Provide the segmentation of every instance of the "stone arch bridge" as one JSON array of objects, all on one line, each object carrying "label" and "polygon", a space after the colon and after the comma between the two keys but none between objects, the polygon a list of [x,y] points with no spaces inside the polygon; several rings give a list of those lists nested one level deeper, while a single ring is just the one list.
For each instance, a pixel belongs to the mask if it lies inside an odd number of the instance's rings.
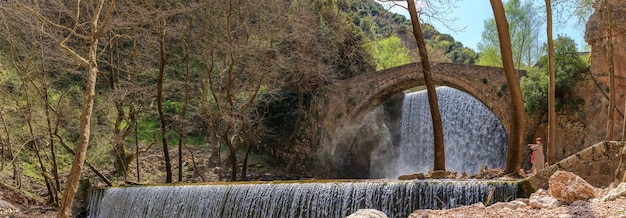
[{"label": "stone arch bridge", "polygon": [[[316,103],[323,130],[328,134],[326,139],[330,140],[331,144],[336,144],[339,136],[345,136],[343,129],[353,121],[361,118],[365,113],[392,96],[407,89],[425,84],[420,63],[412,63],[406,65],[370,73],[337,82],[329,86],[325,87],[328,94],[323,99],[319,99]],[[509,132],[510,116],[510,96],[503,68],[451,63],[432,63],[432,71],[434,83],[438,86],[448,86],[462,91],[469,94],[481,102],[487,107],[499,118],[507,132]]]}]

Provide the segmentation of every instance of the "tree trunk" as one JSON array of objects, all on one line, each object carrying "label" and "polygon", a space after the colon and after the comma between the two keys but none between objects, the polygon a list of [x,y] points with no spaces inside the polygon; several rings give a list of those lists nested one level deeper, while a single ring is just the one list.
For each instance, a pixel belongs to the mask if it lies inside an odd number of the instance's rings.
[{"label": "tree trunk", "polygon": [[522,154],[521,150],[523,141],[524,119],[523,99],[522,97],[518,79],[515,73],[509,30],[509,27],[501,0],[490,0],[494,14],[500,43],[500,48],[502,56],[502,61],[511,99],[511,113],[510,132],[504,173],[509,174],[515,174],[519,175],[519,171],[521,167],[521,160]]},{"label": "tree trunk", "polygon": [[[97,52],[100,27],[97,22],[100,18],[100,13],[104,4],[104,0],[98,0],[97,6],[90,24],[91,32],[89,46],[88,59],[83,59],[61,42],[60,47],[75,58],[81,61],[81,64],[86,65],[88,72],[85,89],[83,106],[80,118],[79,133],[79,138],[76,144],[75,156],[63,196],[61,202],[61,206],[57,214],[57,218],[69,218],[70,212],[77,189],[82,170],[85,160],[90,137],[90,129],[91,117],[93,109],[95,94],[95,88],[98,71],[97,58]],[[112,11],[116,0],[112,0],[109,6],[109,10],[103,20],[106,21]],[[106,22],[103,22],[102,26],[106,25]]]},{"label": "tree trunk", "polygon": [[407,0],[409,15],[410,13],[413,28],[413,32],[418,46],[422,68],[422,71],[426,85],[433,127],[434,147],[434,170],[446,170],[445,163],[445,151],[443,135],[443,129],[434,82],[432,80],[431,69],[425,44],[414,1],[412,0]]},{"label": "tree trunk", "polygon": [[609,66],[608,65],[609,83],[609,97],[608,116],[607,125],[606,140],[612,140],[613,136],[614,124],[615,117],[616,97],[615,81],[614,70],[613,52],[612,41],[612,28],[611,13],[609,5],[608,0],[604,0],[604,4],[606,12],[607,44],[607,58]]},{"label": "tree trunk", "polygon": [[179,165],[178,168],[178,181],[182,183],[183,165],[183,148],[184,144],[183,140],[184,136],[184,128],[185,124],[186,110],[188,105],[189,87],[189,57],[188,59],[189,54],[187,54],[185,60],[186,65],[185,66],[185,90],[183,104],[181,113],[181,117],[178,141],[178,153],[179,151],[178,158]]},{"label": "tree trunk", "polygon": [[546,150],[548,164],[551,165],[556,163],[556,123],[555,100],[555,68],[554,51],[552,25],[552,13],[551,2],[550,0],[546,0],[547,26],[548,61],[549,77],[549,82],[548,105],[549,110],[548,115],[548,140]]},{"label": "tree trunk", "polygon": [[7,141],[9,152],[9,157],[11,161],[11,163],[13,167],[13,178],[17,185],[18,189],[20,189],[22,185],[20,172],[20,164],[17,163],[16,158],[13,152],[11,137],[8,126],[5,119],[4,120],[4,115],[3,111],[0,110],[0,120],[2,121],[4,129],[6,133],[7,137]]},{"label": "tree trunk", "polygon": [[[58,205],[58,195],[52,181],[47,172],[47,170],[42,159],[38,142],[39,138],[34,134],[34,130],[32,124],[32,106],[29,95],[28,96],[28,91],[25,90],[24,95],[26,102],[26,106],[25,108],[26,112],[22,112],[22,114],[26,119],[26,123],[28,127],[31,138],[32,143],[32,147],[35,152],[39,165],[41,171],[41,175],[43,178],[47,189],[49,194],[48,203],[51,204]],[[16,104],[18,104],[18,100],[16,99]]]},{"label": "tree trunk", "polygon": [[[236,149],[232,142],[228,137],[227,135],[222,135],[221,137],[227,145],[227,146],[229,150],[229,156],[231,168],[231,181],[236,181],[237,179],[237,164]],[[229,131],[224,131],[227,132]]]},{"label": "tree trunk", "polygon": [[127,123],[127,127],[122,127],[124,124],[124,119],[126,118],[126,114],[124,111],[123,102],[121,102],[121,99],[114,99],[114,103],[117,111],[117,115],[114,126],[114,134],[113,151],[114,160],[115,174],[119,176],[123,176],[125,180],[129,171],[129,167],[133,160],[134,160],[135,156],[132,152],[129,152],[125,145],[126,145],[125,140],[132,130],[135,123],[131,121]]},{"label": "tree trunk", "polygon": [[[65,191],[62,198],[61,207],[57,215],[59,218],[64,217],[66,218],[70,216],[70,212],[77,189],[82,170],[86,156],[90,135],[90,129],[91,117],[93,109],[95,94],[95,90],[96,80],[98,72],[98,68],[96,60],[98,42],[98,38],[92,37],[89,54],[89,65],[83,106],[80,118],[79,137],[76,147],[74,160],[70,172],[70,178],[66,185]],[[94,18],[94,23],[97,23],[97,17]],[[94,28],[95,31],[98,28]]]},{"label": "tree trunk", "polygon": [[[127,117],[124,106],[123,97],[115,96],[113,99],[117,114],[115,120],[113,128],[114,137],[112,154],[114,161],[115,175],[122,176],[126,181],[129,170],[129,167],[134,158],[134,154],[133,154],[127,150],[125,141],[132,130],[135,123],[131,121],[127,123],[124,128],[124,122]],[[108,80],[111,91],[114,92],[119,89],[118,83],[119,77],[119,56],[115,62],[113,52],[114,48],[117,49],[119,55],[119,45],[114,45],[111,41],[109,44],[110,51],[109,52],[109,76]],[[113,64],[117,64],[116,68]],[[128,112],[133,114],[133,111]]]},{"label": "tree trunk", "polygon": [[[164,154],[164,158],[166,169],[166,183],[172,183],[172,170],[167,141],[167,126],[165,116],[163,110],[163,84],[165,69],[166,60],[164,50],[164,30],[159,28],[159,63],[159,72],[157,86],[157,101],[158,111],[160,119],[160,124],[162,144]],[[160,21],[159,22],[159,27],[162,27]]]},{"label": "tree trunk", "polygon": [[247,175],[247,164],[249,155],[252,147],[252,143],[248,142],[246,144],[246,151],[243,158],[242,163],[242,167],[241,178],[243,181],[247,181],[248,180]]}]

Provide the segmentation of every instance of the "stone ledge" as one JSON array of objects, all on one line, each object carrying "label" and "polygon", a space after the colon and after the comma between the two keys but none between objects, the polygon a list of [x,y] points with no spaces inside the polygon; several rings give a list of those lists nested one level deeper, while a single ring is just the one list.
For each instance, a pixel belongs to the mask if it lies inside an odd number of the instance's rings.
[{"label": "stone ledge", "polygon": [[595,187],[607,187],[615,180],[615,172],[619,164],[622,150],[626,148],[626,142],[608,141],[604,141],[587,148],[554,164],[543,169],[536,174],[521,181],[522,184],[525,184],[524,192],[530,193],[540,188],[548,190],[548,181],[551,175],[558,170],[571,172],[579,176]]}]

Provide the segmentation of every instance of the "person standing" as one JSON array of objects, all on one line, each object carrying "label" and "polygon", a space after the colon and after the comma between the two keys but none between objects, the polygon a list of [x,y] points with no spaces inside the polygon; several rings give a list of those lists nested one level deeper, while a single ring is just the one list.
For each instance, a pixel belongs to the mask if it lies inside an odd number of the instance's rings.
[{"label": "person standing", "polygon": [[529,148],[533,150],[531,157],[531,162],[533,166],[533,174],[535,174],[540,170],[544,168],[544,158],[542,141],[541,137],[536,139],[536,144],[528,144]]}]

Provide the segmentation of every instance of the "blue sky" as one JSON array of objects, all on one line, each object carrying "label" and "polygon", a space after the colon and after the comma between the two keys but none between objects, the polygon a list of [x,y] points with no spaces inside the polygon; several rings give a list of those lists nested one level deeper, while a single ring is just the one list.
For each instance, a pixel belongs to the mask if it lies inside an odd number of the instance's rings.
[{"label": "blue sky", "polygon": [[[457,31],[451,30],[441,23],[427,20],[430,23],[440,32],[452,35],[456,41],[460,41],[465,46],[473,49],[476,51],[477,43],[481,40],[484,23],[484,21],[493,17],[493,14],[489,0],[464,0],[456,3],[457,7],[452,9],[452,10],[447,16],[448,18],[457,18],[451,26],[457,29],[463,29]],[[553,37],[555,37],[559,34],[566,35],[573,39],[577,43],[579,50],[583,51],[587,44],[584,41],[584,31],[576,28],[571,24],[575,21],[571,20],[567,26],[563,25],[559,26],[555,24]],[[404,15],[409,19],[408,11],[401,7],[391,7],[391,11],[397,13]],[[536,1],[534,5],[538,6],[544,2],[542,1]],[[385,8],[389,8],[390,3],[384,3]],[[405,5],[406,5],[406,2],[401,2]]]}]

